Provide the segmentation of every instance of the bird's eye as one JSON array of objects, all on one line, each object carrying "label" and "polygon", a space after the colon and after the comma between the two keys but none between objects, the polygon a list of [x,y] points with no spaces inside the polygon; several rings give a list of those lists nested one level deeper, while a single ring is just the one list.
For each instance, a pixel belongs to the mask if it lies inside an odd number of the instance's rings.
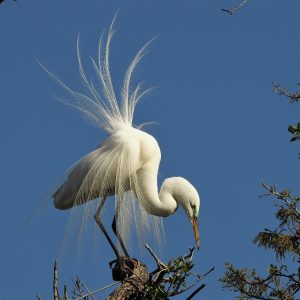
[{"label": "bird's eye", "polygon": [[196,218],[197,216],[197,209],[195,204],[190,204],[191,208],[192,208],[193,214]]}]

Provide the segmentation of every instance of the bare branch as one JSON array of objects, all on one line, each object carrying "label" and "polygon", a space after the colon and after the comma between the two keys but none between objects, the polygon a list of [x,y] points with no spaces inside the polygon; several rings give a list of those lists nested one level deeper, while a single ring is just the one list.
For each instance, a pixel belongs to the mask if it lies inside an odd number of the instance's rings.
[{"label": "bare branch", "polygon": [[205,284],[203,284],[193,292],[186,300],[190,300],[191,299],[202,290],[205,286]]},{"label": "bare branch", "polygon": [[189,259],[189,261],[192,261],[194,254],[195,247],[191,248],[189,248],[190,253],[185,256],[184,255],[184,259]]},{"label": "bare branch", "polygon": [[146,248],[149,252],[156,262],[158,268],[160,269],[165,268],[163,269],[167,269],[167,266],[159,260],[159,259],[147,243],[145,246]]},{"label": "bare branch", "polygon": [[220,9],[223,11],[230,14],[231,15],[232,15],[243,7],[248,1],[249,0],[243,0],[239,5],[230,9]]},{"label": "bare branch", "polygon": [[197,274],[193,273],[192,274],[196,276],[199,280],[202,280],[213,271],[215,270],[215,267],[212,267],[211,269],[204,274],[202,275]]},{"label": "bare branch", "polygon": [[108,285],[104,287],[98,289],[94,291],[88,293],[79,297],[80,298],[73,299],[76,300],[81,300],[89,296],[93,295],[102,291],[106,289],[116,285],[120,283],[119,282],[115,282],[113,283]]},{"label": "bare branch", "polygon": [[63,299],[61,300],[68,300],[67,287],[68,286],[64,285],[64,292]]},{"label": "bare branch", "polygon": [[[4,1],[5,0],[0,0],[0,4],[2,4]],[[13,0],[15,1],[17,0]],[[38,295],[37,294],[37,296],[38,296]]]},{"label": "bare branch", "polygon": [[54,300],[59,300],[58,287],[58,264],[57,260],[55,260],[54,265],[54,269],[53,286],[53,294]]},{"label": "bare branch", "polygon": [[93,300],[96,300],[93,295],[93,293],[91,293],[91,292],[84,282],[82,282],[82,283],[84,287],[87,291]]},{"label": "bare branch", "polygon": [[277,198],[278,199],[283,200],[287,205],[292,207],[299,217],[300,217],[300,212],[296,205],[297,205],[297,201],[292,197],[289,190],[286,190],[282,192],[278,192],[275,185],[271,186],[269,186],[263,182],[262,181],[262,186],[269,191],[270,194],[276,196]]},{"label": "bare branch", "polygon": [[298,102],[299,102],[300,98],[300,93],[296,92],[291,93],[287,88],[282,88],[279,86],[281,85],[274,82],[272,82],[273,88],[273,92],[277,93],[278,95],[282,95],[288,98],[290,103],[292,104]]}]

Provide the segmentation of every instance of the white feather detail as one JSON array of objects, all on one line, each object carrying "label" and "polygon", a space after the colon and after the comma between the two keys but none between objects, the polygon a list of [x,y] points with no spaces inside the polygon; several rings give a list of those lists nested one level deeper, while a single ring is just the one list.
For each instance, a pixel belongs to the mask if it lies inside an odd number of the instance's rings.
[{"label": "white feather detail", "polygon": [[[140,242],[144,241],[146,231],[151,231],[159,244],[163,239],[163,227],[162,218],[149,214],[146,209],[148,205],[137,172],[150,158],[155,160],[158,169],[160,158],[160,148],[153,137],[138,129],[132,127],[133,117],[136,104],[149,90],[141,91],[141,83],[131,90],[131,82],[133,71],[144,55],[150,42],[140,49],[129,66],[125,74],[119,100],[117,99],[110,74],[109,59],[110,46],[113,33],[114,18],[107,34],[106,43],[103,48],[104,33],[101,36],[98,47],[98,58],[96,62],[92,57],[92,63],[102,91],[98,91],[93,82],[88,80],[82,64],[79,44],[80,36],[77,40],[77,55],[80,74],[88,93],[84,94],[73,90],[51,73],[41,64],[45,71],[63,87],[70,94],[71,99],[62,101],[77,109],[93,123],[102,128],[109,133],[109,137],[100,147],[88,154],[79,161],[75,165],[70,171],[66,179],[53,195],[55,208],[68,209],[81,204],[85,204],[87,201],[114,196],[116,209],[120,211],[117,225],[119,233],[126,243],[134,225]],[[97,201],[94,201],[95,205],[85,205],[81,229],[89,218],[90,219],[95,212]]]}]

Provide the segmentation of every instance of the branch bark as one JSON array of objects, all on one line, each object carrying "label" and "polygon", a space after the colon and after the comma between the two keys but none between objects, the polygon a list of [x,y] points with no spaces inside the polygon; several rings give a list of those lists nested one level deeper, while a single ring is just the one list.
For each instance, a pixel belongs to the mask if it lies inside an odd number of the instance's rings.
[{"label": "branch bark", "polygon": [[122,285],[113,291],[105,300],[117,300],[130,299],[130,297],[134,295],[138,300],[138,294],[143,295],[145,287],[149,280],[149,274],[147,268],[144,264],[137,260],[132,258],[122,257],[112,263],[116,263],[112,269],[113,279],[122,282]]},{"label": "branch bark", "polygon": [[54,265],[53,286],[53,294],[54,300],[59,300],[58,287],[58,263],[56,259]]}]

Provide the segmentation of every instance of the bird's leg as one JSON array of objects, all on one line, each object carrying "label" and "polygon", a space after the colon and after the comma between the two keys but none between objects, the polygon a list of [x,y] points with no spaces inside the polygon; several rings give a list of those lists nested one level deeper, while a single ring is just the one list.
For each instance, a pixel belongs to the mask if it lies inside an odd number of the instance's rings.
[{"label": "bird's leg", "polygon": [[112,229],[118,240],[124,253],[127,257],[130,257],[128,253],[124,243],[117,229],[117,224],[118,212],[120,211],[116,210],[112,224]]},{"label": "bird's leg", "polygon": [[116,247],[110,238],[103,224],[102,223],[100,216],[101,209],[102,209],[105,202],[106,198],[104,198],[100,200],[100,204],[94,216],[94,218],[99,227],[105,236],[107,240],[112,248],[117,258],[120,259],[120,255]]},{"label": "bird's leg", "polygon": [[117,201],[116,206],[114,217],[112,224],[112,229],[118,240],[124,253],[127,257],[130,257],[123,241],[122,238],[117,229],[117,222],[120,210],[120,203],[121,202]]}]

